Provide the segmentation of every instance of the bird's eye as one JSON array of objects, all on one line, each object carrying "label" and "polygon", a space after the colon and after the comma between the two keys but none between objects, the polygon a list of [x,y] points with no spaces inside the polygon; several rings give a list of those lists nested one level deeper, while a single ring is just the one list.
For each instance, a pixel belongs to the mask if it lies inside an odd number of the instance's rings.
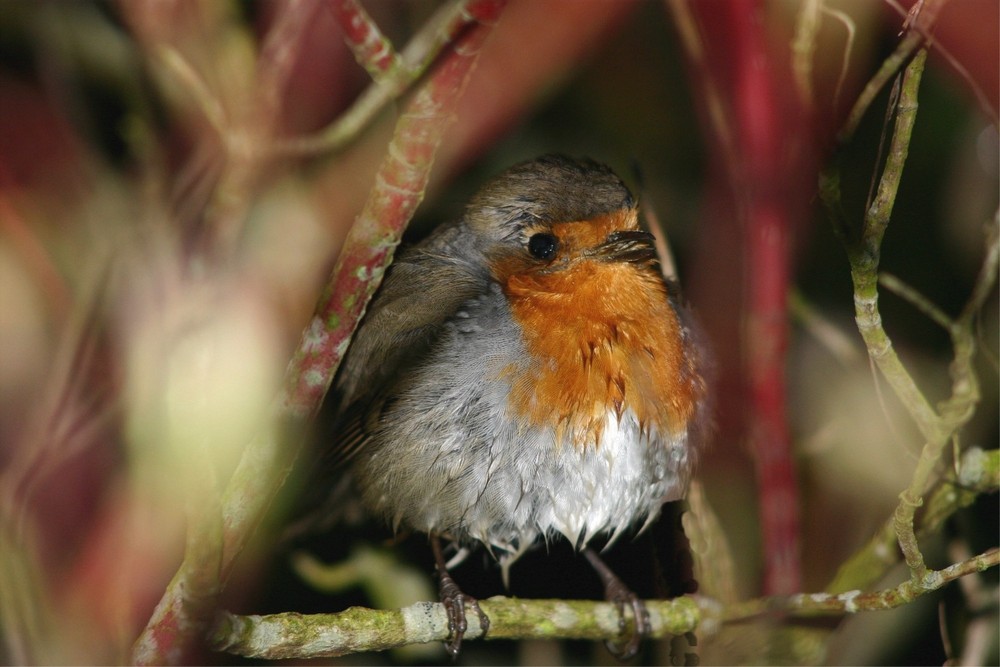
[{"label": "bird's eye", "polygon": [[528,240],[528,248],[531,255],[536,258],[544,260],[551,259],[555,254],[558,245],[558,241],[554,235],[546,233],[538,233],[531,236]]}]

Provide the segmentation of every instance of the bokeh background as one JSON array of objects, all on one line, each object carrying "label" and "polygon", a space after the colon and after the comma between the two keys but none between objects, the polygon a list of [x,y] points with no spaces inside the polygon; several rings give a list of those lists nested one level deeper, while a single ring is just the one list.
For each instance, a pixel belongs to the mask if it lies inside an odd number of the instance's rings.
[{"label": "bokeh background", "polygon": [[[3,661],[98,663],[121,661],[183,557],[185,524],[205,488],[224,483],[266,410],[350,224],[364,203],[403,101],[392,105],[340,152],[307,158],[264,159],[243,147],[317,131],[340,115],[371,81],[349,52],[326,5],[309,0],[299,32],[267,52],[266,36],[285,7],[281,1],[224,2],[123,0],[114,2],[7,2],[0,6],[0,459]],[[427,196],[406,236],[411,241],[452,216],[485,179],[515,162],[552,151],[593,157],[614,166],[656,215],[670,240],[683,290],[702,325],[715,367],[715,427],[699,474],[731,548],[740,598],[761,594],[764,569],[746,378],[746,242],[701,91],[703,73],[687,58],[667,3],[623,0],[512,0],[487,44],[438,155]],[[849,266],[815,195],[817,169],[830,158],[834,134],[857,93],[899,41],[903,18],[893,3],[846,0],[819,3],[848,17],[851,29],[830,13],[821,22],[814,55],[815,105],[807,124],[789,115],[785,144],[802,155],[800,175],[780,184],[790,201],[790,335],[786,354],[787,412],[800,498],[802,591],[822,591],[845,558],[862,546],[892,512],[923,444],[897,402],[875,378],[854,325]],[[983,255],[983,228],[998,206],[998,6],[993,0],[951,0],[942,10],[934,34],[944,48],[930,52],[911,149],[884,247],[882,265],[954,316],[968,296]],[[293,572],[288,551],[259,543],[243,558],[225,600],[239,613],[336,610],[347,604],[391,604],[402,587],[433,597],[426,543],[411,537],[368,583],[340,596],[315,592]],[[967,599],[953,586],[902,609],[848,619],[828,639],[827,661],[854,664],[940,664],[947,656],[939,626],[963,615]],[[882,314],[890,336],[932,402],[947,395],[950,346],[946,333],[903,299],[884,292]],[[515,566],[513,593],[525,597],[600,595],[596,581],[569,551],[556,546]],[[877,168],[887,94],[884,90],[841,155],[846,211],[859,221]],[[923,545],[932,565],[939,567],[998,543],[997,497],[990,494],[950,520],[945,530]],[[980,319],[982,401],[962,445],[998,447],[997,298],[994,290]],[[600,646],[468,643],[463,664],[607,662]],[[363,4],[397,46],[419,32],[437,2],[378,0]],[[721,75],[736,52],[723,24],[734,3],[710,0],[698,8],[713,70]],[[320,557],[359,563],[387,537],[367,527],[330,535],[310,545]],[[753,3],[773,53],[785,52],[803,1]],[[750,626],[702,649],[705,662],[780,661],[754,645],[760,629]],[[653,585],[644,564],[656,530],[613,555],[637,590]],[[503,590],[489,559],[472,558],[455,573],[475,594],[489,596]],[[356,656],[347,664],[444,660],[432,646],[429,653]],[[372,589],[389,567],[404,582]],[[639,661],[663,661],[663,648],[649,647]],[[232,133],[224,145],[212,109]],[[261,53],[292,64],[270,68]],[[981,583],[996,596],[994,570]],[[205,661],[237,661],[207,652]]]}]

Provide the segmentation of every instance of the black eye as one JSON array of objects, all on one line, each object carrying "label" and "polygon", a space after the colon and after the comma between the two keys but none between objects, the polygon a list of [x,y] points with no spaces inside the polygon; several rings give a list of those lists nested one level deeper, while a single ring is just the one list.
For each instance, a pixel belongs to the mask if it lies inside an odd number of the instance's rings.
[{"label": "black eye", "polygon": [[554,235],[546,233],[538,233],[531,236],[528,241],[528,247],[530,254],[536,258],[546,260],[551,259],[557,250],[558,242]]}]

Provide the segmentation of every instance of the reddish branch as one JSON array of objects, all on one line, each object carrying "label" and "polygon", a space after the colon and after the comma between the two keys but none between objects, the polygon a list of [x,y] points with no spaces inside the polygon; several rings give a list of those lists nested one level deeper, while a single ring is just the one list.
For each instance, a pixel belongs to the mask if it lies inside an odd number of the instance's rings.
[{"label": "reddish branch", "polygon": [[357,0],[331,0],[327,3],[344,35],[345,41],[357,59],[376,81],[387,71],[401,67],[402,62],[392,45]]},{"label": "reddish branch", "polygon": [[[481,0],[468,3],[469,12],[481,23],[462,33],[398,122],[393,141],[376,176],[375,185],[364,208],[352,228],[316,312],[286,372],[286,382],[278,403],[280,416],[296,427],[304,425],[318,410],[342,356],[372,294],[377,287],[405,227],[422,198],[435,153],[484,40],[503,5],[503,0]],[[298,449],[297,428],[289,433],[265,435],[250,444],[223,498],[223,550],[215,580],[224,583],[234,563],[284,479],[287,448]],[[168,588],[135,647],[133,657],[137,663],[175,663],[183,660],[188,650],[200,639],[216,603],[219,586],[204,585],[205,573],[194,570],[192,555],[203,551],[203,546],[189,544],[188,556]],[[200,582],[196,590],[190,584]]]},{"label": "reddish branch", "polygon": [[476,8],[481,26],[464,34],[398,122],[393,143],[376,175],[376,185],[349,234],[312,322],[304,335],[287,374],[282,404],[289,415],[308,416],[317,410],[368,301],[378,285],[404,229],[423,196],[435,152],[444,131],[452,119],[452,112],[490,25],[504,4],[503,0],[470,3]]},{"label": "reddish branch", "polygon": [[799,497],[786,411],[785,361],[789,334],[787,307],[790,279],[790,235],[795,213],[794,173],[785,170],[801,166],[785,161],[785,148],[796,141],[794,134],[796,112],[779,93],[783,82],[788,87],[792,81],[786,62],[779,62],[768,51],[762,17],[763,7],[738,0],[730,3],[734,41],[732,45],[735,85],[732,104],[741,169],[745,223],[748,328],[745,347],[750,394],[749,436],[756,463],[765,559],[764,591],[768,594],[788,594],[802,589],[799,556]]},{"label": "reddish branch", "polygon": [[[705,4],[674,1],[671,5],[700,83],[702,109],[714,141],[717,175],[729,178],[728,191],[733,200],[715,205],[731,208],[724,213],[740,220],[744,273],[742,348],[747,409],[745,436],[749,440],[757,473],[765,565],[764,591],[768,594],[786,594],[800,590],[799,535],[799,495],[786,411],[785,356],[788,344],[787,298],[789,293],[791,232],[804,210],[813,174],[801,104],[795,96],[787,42],[770,42],[763,3],[734,0]],[[705,44],[692,42],[688,11],[696,15]]]}]

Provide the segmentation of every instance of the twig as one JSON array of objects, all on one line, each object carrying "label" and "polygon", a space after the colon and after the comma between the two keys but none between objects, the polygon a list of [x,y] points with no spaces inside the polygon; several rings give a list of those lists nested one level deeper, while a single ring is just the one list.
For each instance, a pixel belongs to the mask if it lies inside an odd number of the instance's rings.
[{"label": "twig", "polygon": [[707,60],[705,42],[688,0],[666,0],[667,6],[672,15],[688,59],[697,71],[696,81],[702,89],[702,94],[711,126],[724,158],[723,163],[730,170],[729,174],[731,182],[736,182],[735,166],[738,162],[736,156],[736,142],[732,129],[732,125],[726,114],[722,88]]},{"label": "twig", "polygon": [[[971,448],[963,454],[957,475],[952,475],[943,481],[929,494],[924,512],[920,515],[917,531],[918,538],[922,538],[937,532],[945,521],[957,511],[971,505],[980,494],[995,493],[1000,489],[1000,450],[985,451],[978,448]],[[901,555],[891,517],[867,544],[841,565],[834,579],[825,589],[829,593],[839,593],[854,589],[865,589],[873,585],[893,565],[899,562]]]},{"label": "twig", "polygon": [[794,288],[789,295],[789,308],[792,319],[800,322],[807,332],[841,364],[848,365],[861,359],[860,348],[852,337],[851,338],[817,308],[807,300],[800,290]]},{"label": "twig", "polygon": [[[469,27],[478,23],[493,23],[498,16],[500,3],[495,0],[456,0],[440,9],[410,42],[400,55],[384,51],[392,46],[354,0],[332,0],[331,5],[347,36],[348,42],[359,61],[373,77],[374,81],[357,99],[349,109],[330,125],[314,135],[275,142],[270,149],[277,154],[303,156],[337,152],[358,137],[363,129],[368,126],[389,103],[402,95],[435,61],[443,49]],[[377,45],[365,45],[374,41]]]},{"label": "twig", "polygon": [[849,15],[842,11],[824,5],[822,9],[824,13],[828,14],[843,25],[847,34],[844,49],[844,54],[839,75],[834,89],[833,104],[834,108],[838,107],[840,98],[847,75],[850,58],[854,45],[856,34],[856,27],[854,22]]},{"label": "twig", "polygon": [[274,6],[276,11],[273,22],[264,39],[257,62],[254,119],[269,124],[269,130],[260,134],[269,137],[274,135],[273,126],[280,117],[281,108],[286,97],[285,90],[297,57],[301,52],[302,37],[313,20],[318,6],[311,0],[287,0]]},{"label": "twig", "polygon": [[820,0],[807,0],[801,3],[796,22],[795,36],[791,46],[793,71],[800,99],[807,108],[811,108],[814,103],[812,82],[813,60],[817,44],[817,36],[820,25],[820,18],[824,3]]},{"label": "twig", "polygon": [[850,111],[846,121],[837,136],[838,143],[844,144],[852,138],[861,120],[876,97],[885,85],[924,42],[939,12],[947,0],[928,0],[923,5],[920,15],[889,57],[883,63],[876,75],[869,80]]},{"label": "twig", "polygon": [[974,557],[937,571],[927,571],[919,579],[911,578],[895,587],[869,593],[853,590],[837,594],[823,593],[801,594],[785,597],[762,598],[727,607],[722,611],[723,621],[728,622],[747,619],[775,612],[782,612],[792,616],[800,616],[840,614],[893,609],[913,601],[921,596],[939,589],[946,584],[968,575],[984,571],[1000,564],[1000,549],[993,548]]},{"label": "twig", "polygon": [[[349,233],[324,295],[292,361],[283,400],[283,411],[290,416],[309,417],[319,406],[368,300],[378,285],[406,224],[422,198],[435,152],[444,130],[452,119],[450,115],[487,33],[481,28],[463,37],[456,45],[453,54],[415,98],[409,109],[398,121],[395,138],[376,176],[376,187]],[[496,12],[503,5],[502,0],[493,2]]]},{"label": "twig", "polygon": [[836,165],[826,170],[821,178],[821,197],[834,222],[834,228],[845,245],[851,265],[857,324],[872,359],[903,404],[926,440],[909,486],[902,494],[892,520],[866,548],[842,567],[831,588],[841,591],[851,579],[867,579],[870,573],[880,571],[876,564],[894,562],[892,539],[896,540],[911,571],[911,584],[922,581],[928,574],[914,528],[914,518],[947,447],[971,416],[980,395],[972,361],[975,349],[973,321],[996,281],[998,256],[997,221],[995,217],[987,239],[986,256],[971,297],[957,320],[950,322],[936,307],[922,308],[948,330],[951,336],[955,356],[951,366],[952,394],[934,411],[898,357],[882,325],[878,304],[878,269],[882,239],[889,221],[907,152],[917,107],[917,89],[926,58],[926,50],[921,50],[907,67],[901,84],[896,119],[889,152],[874,201],[867,211],[859,234],[852,235],[840,205],[839,176]]},{"label": "twig", "polygon": [[927,52],[921,51],[908,68],[910,74],[904,82],[899,112],[888,156],[873,204],[866,213],[860,240],[848,246],[855,297],[855,315],[858,327],[871,356],[902,401],[926,439],[938,439],[937,416],[902,364],[882,326],[878,306],[877,275],[881,242],[889,220],[908,150],[908,144],[917,108],[916,89]]},{"label": "twig", "polygon": [[[989,118],[994,125],[1000,124],[1000,118],[983,89],[956,57],[944,46],[940,42],[933,40],[930,31],[931,22],[924,21],[922,26],[919,22],[915,22],[907,20],[910,28],[923,34],[929,46],[941,54],[945,59],[969,85],[984,115]],[[909,12],[895,0],[884,0],[892,9],[902,16],[909,17]]]},{"label": "twig", "polygon": [[945,330],[950,331],[953,325],[952,320],[940,309],[914,288],[893,274],[882,272],[878,278],[879,284],[904,299]]},{"label": "twig", "polygon": [[374,81],[380,82],[386,79],[388,74],[405,70],[405,64],[396,52],[391,42],[381,31],[357,0],[332,0],[326,4],[344,33],[345,40],[360,65],[364,67]]},{"label": "twig", "polygon": [[[746,289],[743,298],[745,330],[742,342],[744,363],[743,374],[749,401],[747,431],[756,471],[765,562],[764,587],[768,593],[790,593],[799,589],[801,580],[798,488],[787,418],[785,359],[789,337],[787,300],[790,280],[790,231],[801,200],[786,193],[804,191],[791,184],[810,171],[810,156],[796,138],[807,134],[804,96],[783,95],[785,87],[795,85],[792,68],[784,55],[771,49],[760,19],[761,3],[734,1],[718,4],[725,20],[696,3],[672,0],[668,2],[692,66],[697,68],[697,78],[716,153],[732,193],[734,211],[741,224]],[[802,30],[798,49],[808,49],[809,30]],[[700,25],[696,20],[697,12],[706,12]],[[710,36],[703,40],[699,28]],[[801,56],[798,63],[809,69]]]}]

